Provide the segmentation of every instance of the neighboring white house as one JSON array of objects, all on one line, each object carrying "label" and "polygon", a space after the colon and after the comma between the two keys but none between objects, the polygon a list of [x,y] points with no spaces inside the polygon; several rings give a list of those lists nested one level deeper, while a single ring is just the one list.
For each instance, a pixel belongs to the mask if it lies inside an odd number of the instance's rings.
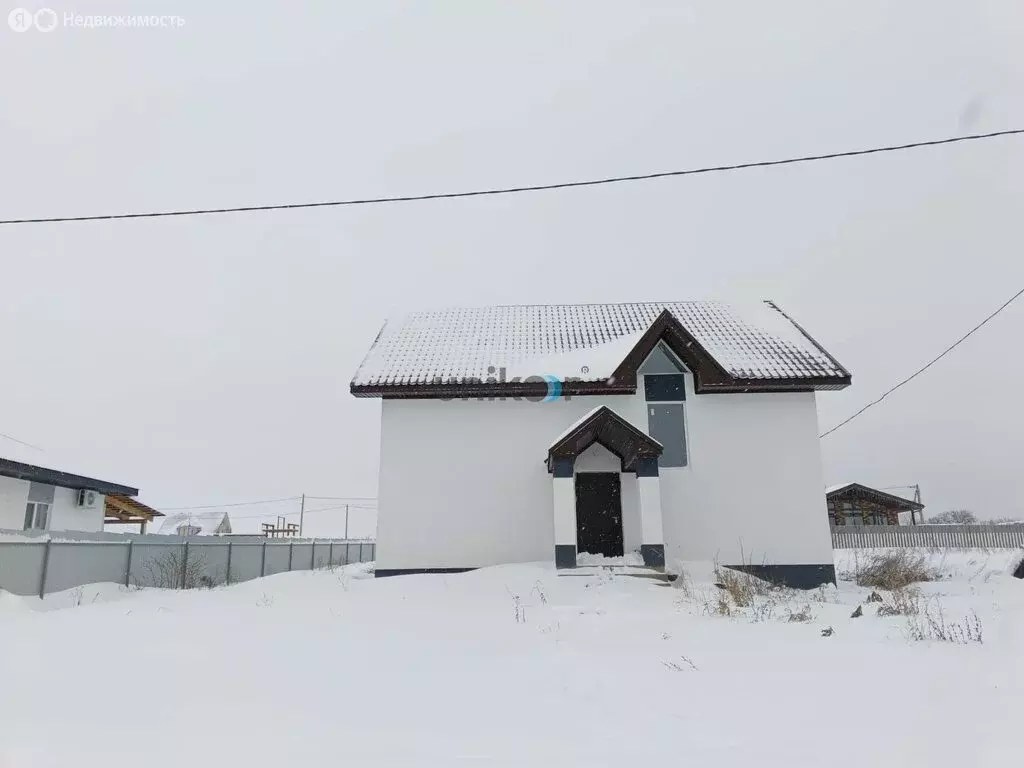
[{"label": "neighboring white house", "polygon": [[228,515],[225,511],[195,510],[166,515],[163,521],[158,533],[182,536],[213,535],[228,534],[232,533],[231,523]]},{"label": "neighboring white house", "polygon": [[851,375],[815,341],[770,302],[740,310],[710,301],[597,305],[511,306],[412,313],[386,322],[349,387],[355,396],[382,398],[376,574],[465,570],[493,564],[553,559],[557,567],[574,567],[580,551],[615,557],[636,552],[653,568],[680,560],[713,560],[796,586],[809,587],[835,578],[823,487],[815,392],[848,387]]},{"label": "neighboring white house", "polygon": [[67,530],[93,532],[103,530],[107,495],[124,499],[137,496],[138,489],[114,483],[42,467],[0,457],[0,529],[9,530],[50,531]]}]

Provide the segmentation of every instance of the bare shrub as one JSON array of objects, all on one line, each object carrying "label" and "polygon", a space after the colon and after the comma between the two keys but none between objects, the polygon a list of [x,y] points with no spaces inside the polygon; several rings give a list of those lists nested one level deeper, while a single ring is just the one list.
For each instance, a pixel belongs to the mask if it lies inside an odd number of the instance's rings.
[{"label": "bare shrub", "polygon": [[959,621],[947,622],[940,602],[934,598],[925,604],[922,611],[908,617],[906,629],[908,638],[915,641],[938,641],[964,645],[983,642],[983,630],[981,622],[976,613],[972,610],[970,614]]},{"label": "bare shrub", "polygon": [[967,509],[952,509],[933,515],[928,522],[932,524],[977,524],[977,518],[974,513]]},{"label": "bare shrub", "polygon": [[854,580],[860,586],[894,591],[904,588],[914,583],[938,580],[938,574],[936,570],[928,567],[924,556],[907,550],[897,550],[893,552],[874,554],[863,563],[858,560],[854,562]]},{"label": "bare shrub", "polygon": [[915,616],[919,614],[921,609],[921,590],[915,587],[905,587],[894,591],[886,598],[882,598],[877,611],[877,616]]},{"label": "bare shrub", "polygon": [[187,559],[183,548],[174,547],[168,551],[147,561],[144,568],[148,574],[151,585],[158,588],[171,589],[186,589],[211,588],[217,585],[217,581],[207,573],[207,563],[204,553],[189,551]]}]

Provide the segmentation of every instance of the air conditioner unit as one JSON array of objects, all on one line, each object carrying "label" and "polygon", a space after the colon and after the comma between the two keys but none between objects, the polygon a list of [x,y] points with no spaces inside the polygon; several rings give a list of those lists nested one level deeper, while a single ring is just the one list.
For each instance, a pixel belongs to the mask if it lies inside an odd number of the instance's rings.
[{"label": "air conditioner unit", "polygon": [[90,508],[94,507],[96,503],[97,495],[95,491],[84,489],[78,490],[77,499],[77,506],[81,508]]}]

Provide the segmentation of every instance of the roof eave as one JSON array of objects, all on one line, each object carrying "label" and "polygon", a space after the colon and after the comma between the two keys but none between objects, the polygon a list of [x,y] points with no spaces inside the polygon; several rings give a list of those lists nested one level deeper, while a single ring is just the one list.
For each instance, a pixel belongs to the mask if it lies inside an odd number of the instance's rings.
[{"label": "roof eave", "polygon": [[[550,393],[545,383],[467,384],[361,384],[351,383],[350,390],[351,395],[362,398],[405,399],[435,399],[528,398],[542,399]],[[726,394],[827,391],[843,389],[851,385],[850,375],[845,376],[767,379],[736,379],[720,384],[696,384],[696,394]],[[631,395],[636,393],[636,380],[617,383],[599,382],[563,382],[559,396]]]},{"label": "roof eave", "polygon": [[7,477],[77,490],[81,489],[94,491],[106,495],[121,495],[131,497],[138,495],[139,489],[114,483],[33,465],[0,458],[0,476]]}]

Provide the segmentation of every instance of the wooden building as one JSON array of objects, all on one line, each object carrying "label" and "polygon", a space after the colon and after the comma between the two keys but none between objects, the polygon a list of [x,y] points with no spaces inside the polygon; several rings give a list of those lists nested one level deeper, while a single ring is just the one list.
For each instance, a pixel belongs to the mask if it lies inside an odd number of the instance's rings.
[{"label": "wooden building", "polygon": [[832,526],[848,526],[916,524],[921,521],[922,504],[857,483],[846,483],[825,489],[829,521]]}]

